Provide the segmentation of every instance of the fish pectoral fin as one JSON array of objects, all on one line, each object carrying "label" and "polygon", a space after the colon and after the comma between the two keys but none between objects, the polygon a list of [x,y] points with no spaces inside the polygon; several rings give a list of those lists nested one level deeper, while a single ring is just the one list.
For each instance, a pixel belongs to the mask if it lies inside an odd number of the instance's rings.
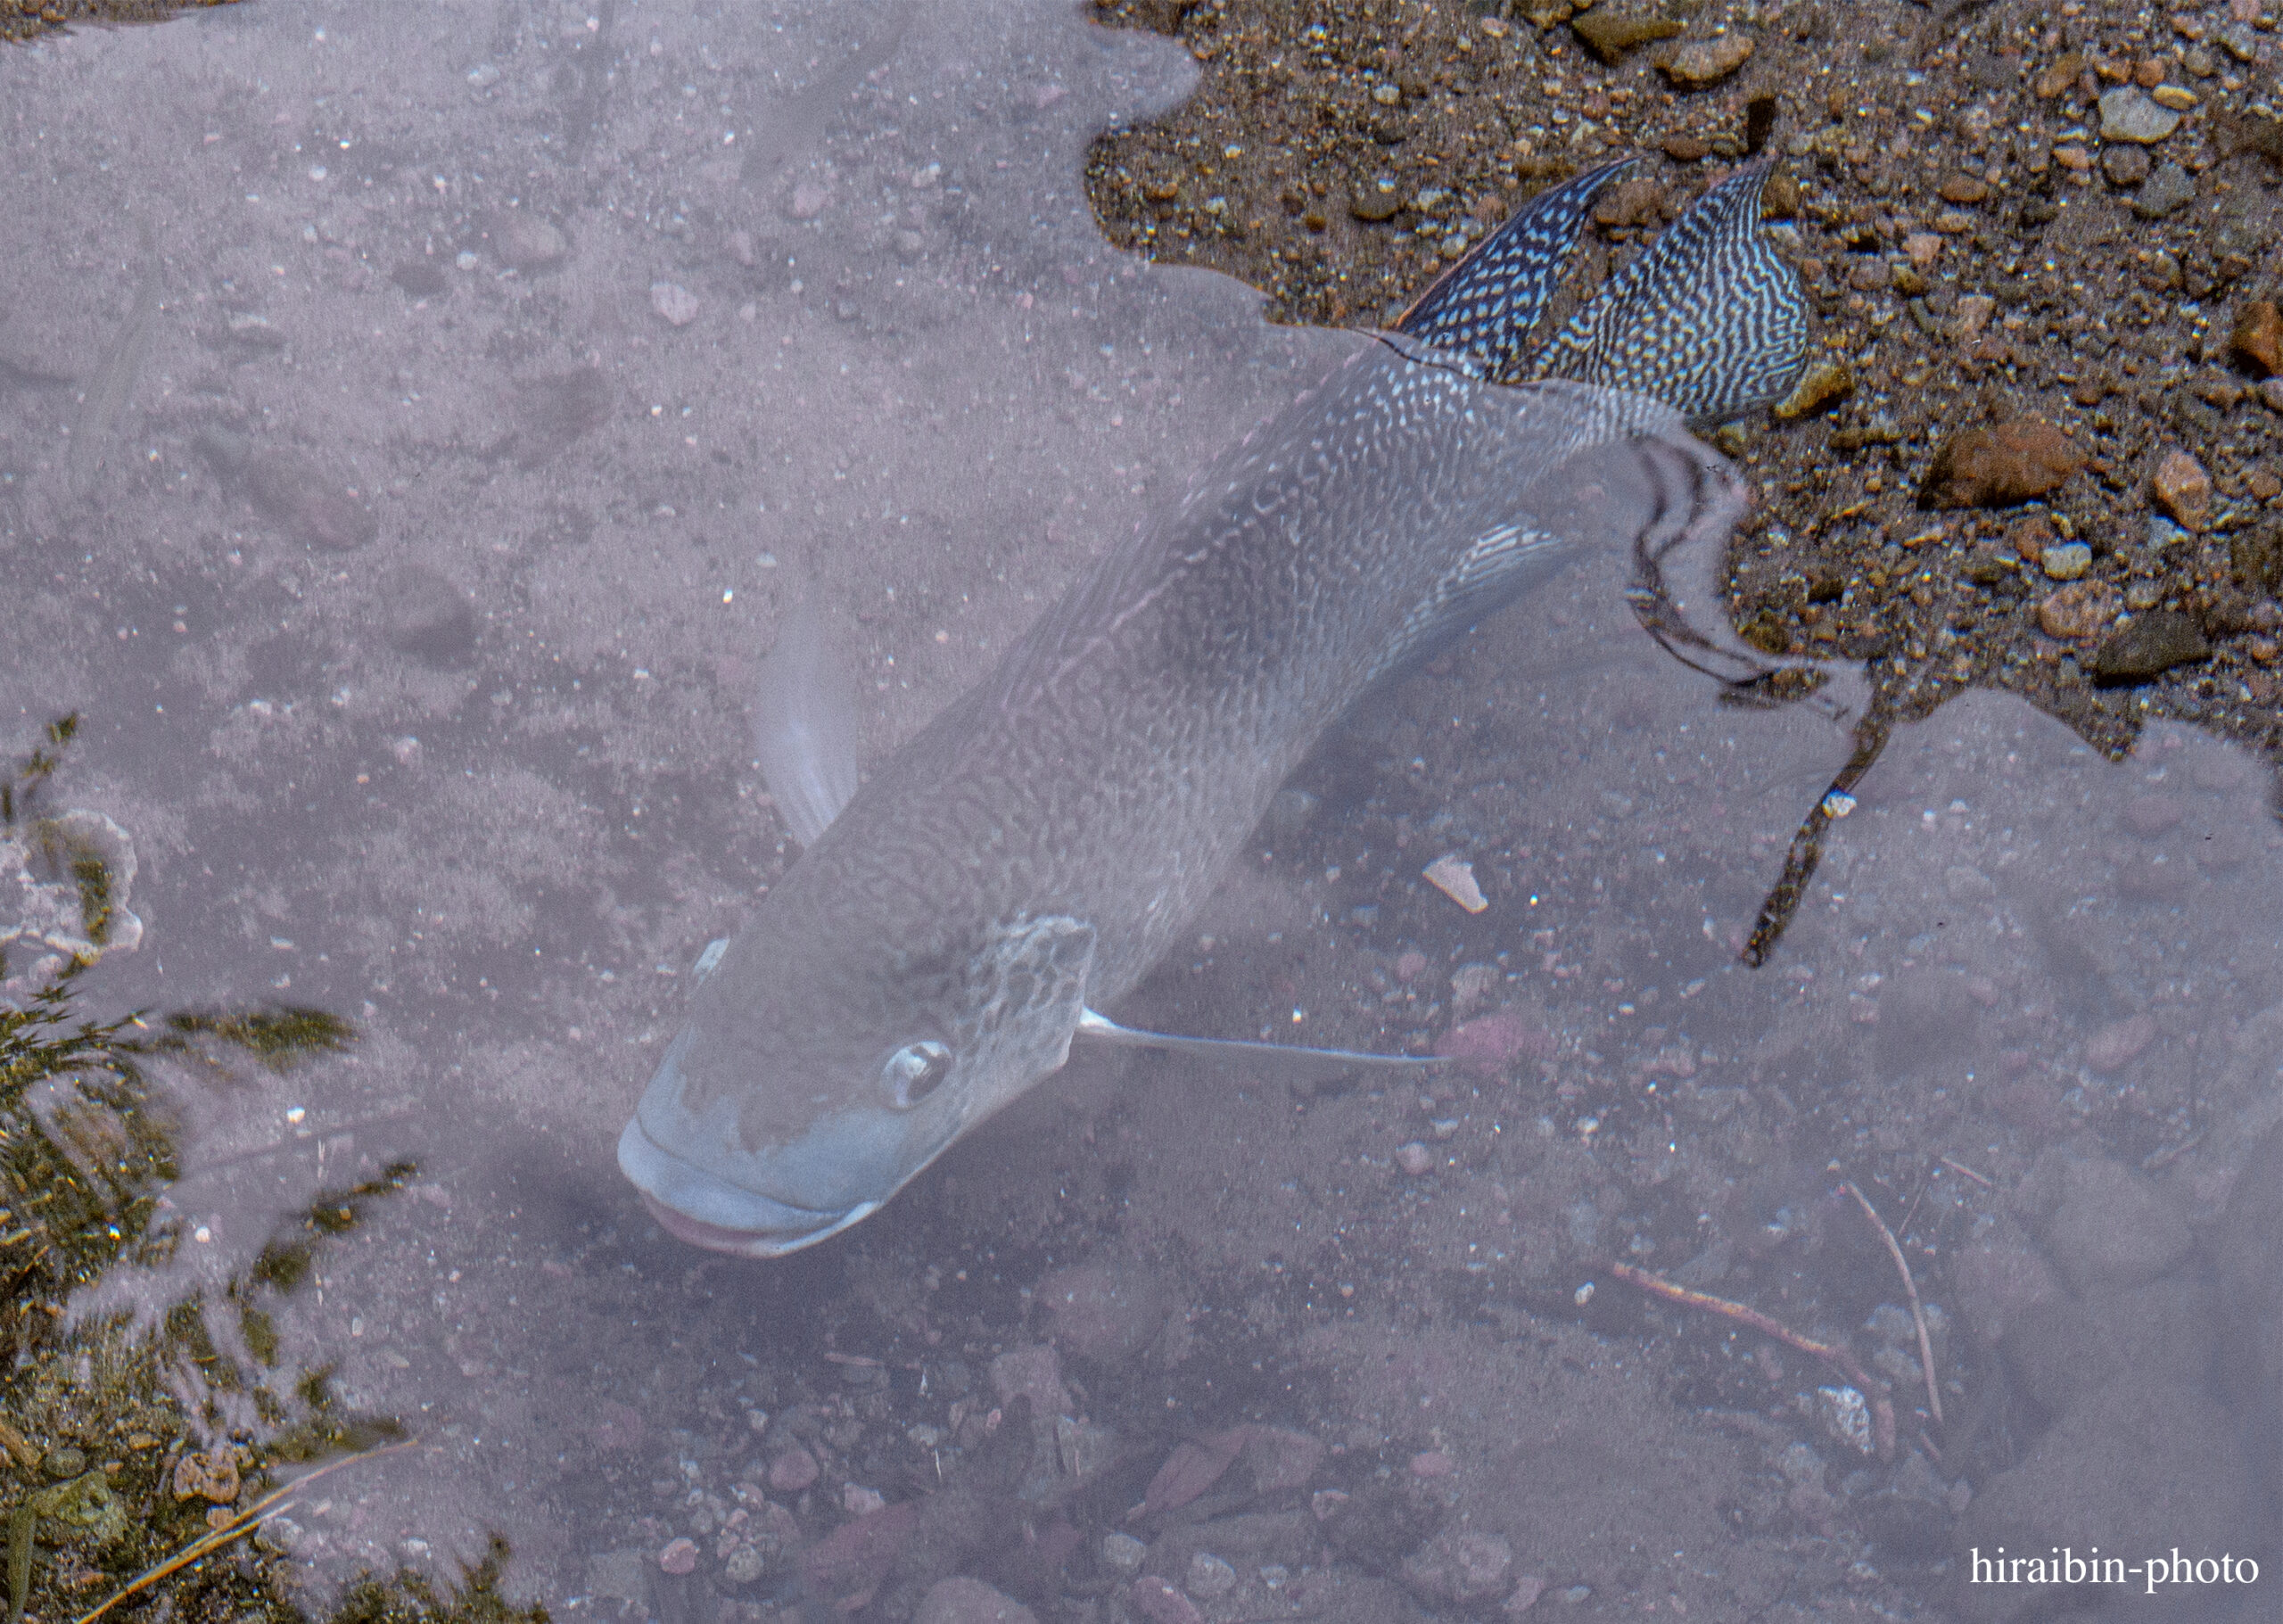
[{"label": "fish pectoral fin", "polygon": [[1151,1049],[1225,1063],[1235,1063],[1279,1080],[1304,1083],[1323,1082],[1362,1068],[1417,1070],[1442,1065],[1440,1057],[1405,1057],[1256,1042],[1155,1033],[1125,1026],[1088,1008],[1082,1010],[1075,1037],[1108,1046]]},{"label": "fish pectoral fin", "polygon": [[803,604],[788,614],[774,647],[759,664],[752,714],[756,758],[770,792],[789,831],[804,847],[812,845],[856,792],[860,780],[857,749],[859,736],[854,686],[832,646],[819,614]]}]

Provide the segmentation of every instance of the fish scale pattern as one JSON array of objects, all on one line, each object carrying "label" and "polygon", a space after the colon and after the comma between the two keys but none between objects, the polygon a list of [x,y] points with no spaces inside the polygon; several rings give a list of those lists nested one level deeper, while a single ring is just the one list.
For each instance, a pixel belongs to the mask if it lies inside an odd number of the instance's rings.
[{"label": "fish scale pattern", "polygon": [[1533,374],[1653,394],[1693,423],[1719,422],[1784,398],[1804,366],[1809,318],[1796,276],[1774,251],[1761,227],[1761,193],[1771,166],[1765,161],[1743,168],[1706,194],[1569,322],[1537,357]]},{"label": "fish scale pattern", "polygon": [[1809,316],[1795,275],[1770,246],[1760,226],[1760,194],[1771,166],[1767,160],[1747,166],[1707,192],[1537,351],[1524,349],[1559,284],[1595,200],[1639,161],[1628,159],[1597,167],[1531,200],[1435,284],[1396,324],[1396,331],[1444,350],[1472,374],[1507,380],[1559,378],[1652,395],[1694,424],[1718,423],[1785,397],[1804,366]]},{"label": "fish scale pattern", "polygon": [[1430,287],[1395,324],[1397,330],[1433,346],[1471,357],[1495,371],[1516,356],[1546,310],[1596,198],[1640,162],[1630,157],[1597,167],[1529,200]]}]

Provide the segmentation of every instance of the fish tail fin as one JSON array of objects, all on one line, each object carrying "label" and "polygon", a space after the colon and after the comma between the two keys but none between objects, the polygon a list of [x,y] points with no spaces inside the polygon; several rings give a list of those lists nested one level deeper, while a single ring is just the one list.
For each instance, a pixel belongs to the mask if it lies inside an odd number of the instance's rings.
[{"label": "fish tail fin", "polygon": [[1433,284],[1394,324],[1394,330],[1441,350],[1458,352],[1499,377],[1520,364],[1524,345],[1557,289],[1595,198],[1641,161],[1628,157],[1596,167],[1537,194],[1518,209]]},{"label": "fish tail fin", "polygon": [[1794,271],[1777,256],[1760,227],[1761,192],[1773,163],[1765,159],[1741,169],[1702,196],[1643,253],[1616,275],[1553,339],[1537,359],[1537,374],[1644,393],[1664,401],[1691,423],[1721,422],[1786,396],[1805,364],[1808,309]]}]

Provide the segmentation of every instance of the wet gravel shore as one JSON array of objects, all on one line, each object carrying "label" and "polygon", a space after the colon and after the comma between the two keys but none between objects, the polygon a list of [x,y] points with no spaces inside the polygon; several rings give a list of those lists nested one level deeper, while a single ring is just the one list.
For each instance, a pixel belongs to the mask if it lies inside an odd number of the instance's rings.
[{"label": "wet gravel shore", "polygon": [[1533,190],[1609,156],[1638,152],[1646,161],[1598,208],[1579,273],[1589,287],[1743,157],[1775,153],[1769,226],[1816,302],[1817,352],[1799,396],[1719,435],[1765,499],[1733,547],[1732,606],[1739,630],[1768,651],[1867,660],[1897,714],[1919,717],[1975,685],[2019,691],[2107,752],[2125,748],[2148,716],[2180,717],[2269,751],[2282,742],[2282,388],[2277,309],[2277,12],[2256,0],[2160,11],[2122,4],[1592,4],[1434,5],[1114,0],[1103,20],[1178,33],[1204,69],[1199,92],[1163,121],[1100,140],[1087,177],[1108,235],[1152,259],[1211,266],[1259,287],[1280,320],[1384,325]]}]

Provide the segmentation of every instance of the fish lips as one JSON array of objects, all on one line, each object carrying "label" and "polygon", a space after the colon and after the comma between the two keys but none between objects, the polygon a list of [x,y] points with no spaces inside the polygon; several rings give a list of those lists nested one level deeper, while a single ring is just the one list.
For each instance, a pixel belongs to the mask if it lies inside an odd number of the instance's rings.
[{"label": "fish lips", "polygon": [[915,1147],[910,1118],[853,1109],[823,1117],[798,1140],[754,1152],[738,1144],[737,1101],[719,1097],[701,1114],[687,1109],[682,1067],[694,1034],[687,1028],[669,1050],[618,1146],[618,1162],[663,1228],[686,1242],[731,1255],[763,1258],[781,1256],[823,1241],[869,1216],[951,1140],[947,1133],[931,1148]]},{"label": "fish lips", "polygon": [[794,1206],[739,1188],[701,1170],[651,1141],[639,1117],[629,1122],[619,1141],[618,1162],[653,1217],[670,1234],[688,1244],[734,1256],[758,1258],[779,1257],[820,1242],[870,1216],[882,1204],[877,1200],[859,1202],[841,1211],[821,1211]]}]

